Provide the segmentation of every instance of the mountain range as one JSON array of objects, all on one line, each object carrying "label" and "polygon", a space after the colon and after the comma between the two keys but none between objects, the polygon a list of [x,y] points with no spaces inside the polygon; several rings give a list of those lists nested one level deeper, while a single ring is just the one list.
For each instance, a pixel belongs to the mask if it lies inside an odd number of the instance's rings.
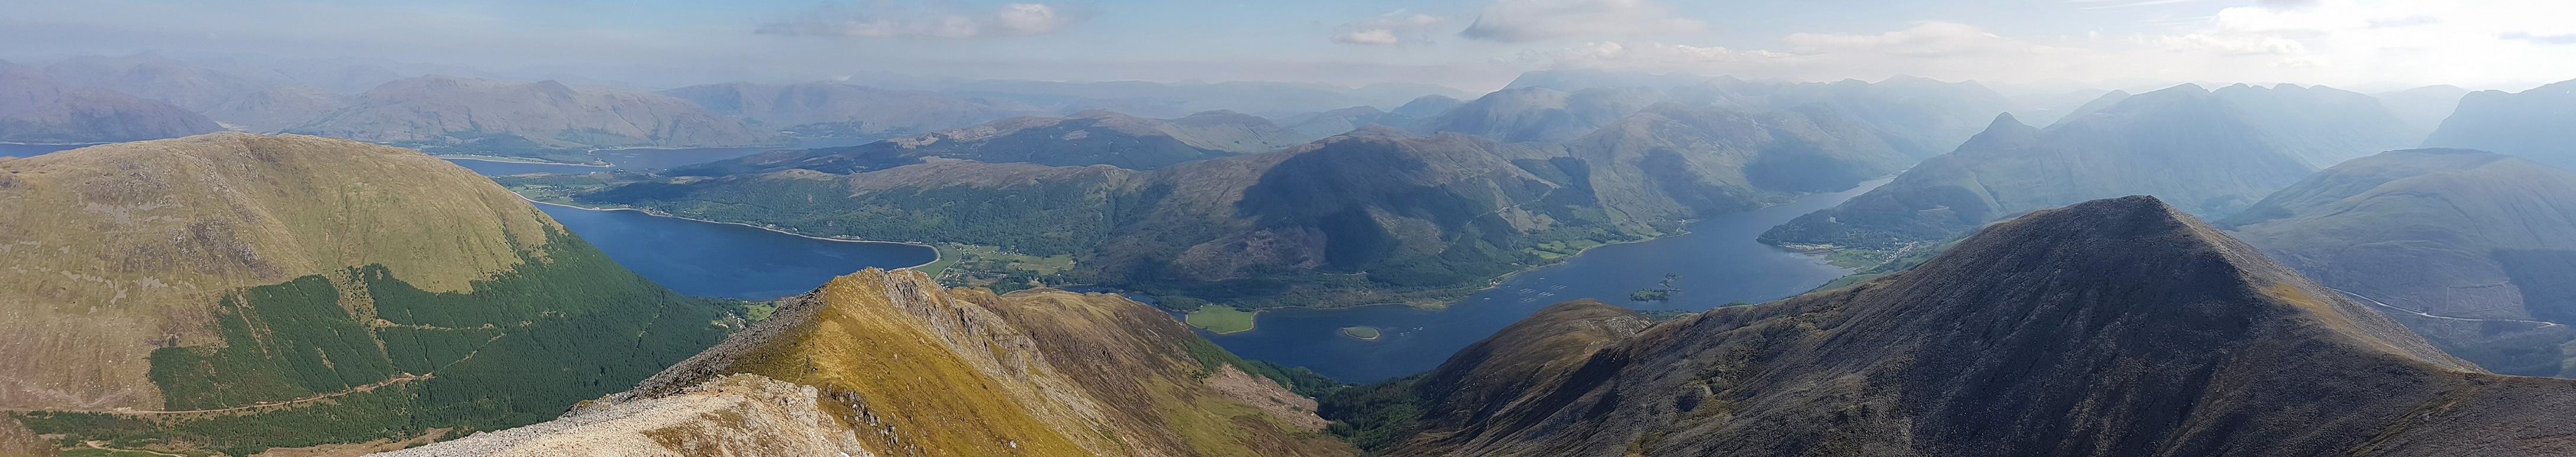
[{"label": "mountain range", "polygon": [[686,100],[717,114],[742,118],[767,128],[817,136],[870,137],[915,134],[987,122],[1009,117],[1037,114],[1037,107],[1010,101],[952,95],[925,91],[881,89],[833,81],[778,85],[746,83],[707,84],[664,90],[658,93]]},{"label": "mountain range", "polygon": [[358,95],[348,104],[308,122],[285,130],[295,133],[472,152],[498,152],[605,147],[705,147],[779,144],[783,140],[776,132],[757,129],[730,118],[715,115],[687,101],[658,94],[573,88],[559,82],[511,83],[479,79],[430,76],[393,81]]},{"label": "mountain range", "polygon": [[1225,111],[1204,112],[1176,119],[1147,119],[1104,110],[1092,110],[1061,117],[1017,117],[977,125],[847,147],[773,151],[709,163],[676,168],[667,173],[680,176],[712,176],[747,173],[763,173],[799,169],[840,174],[886,169],[937,159],[971,160],[988,163],[1030,163],[1054,166],[1110,165],[1128,169],[1153,169],[1196,160],[1270,151],[1312,140],[1282,128],[1267,119]]},{"label": "mountain range", "polygon": [[1664,103],[1643,109],[1583,137],[1562,143],[1506,143],[1451,133],[1420,136],[1379,125],[1272,152],[1254,153],[1285,131],[1257,117],[1214,112],[1163,122],[1098,111],[1071,118],[1025,118],[848,148],[772,152],[668,171],[661,177],[571,195],[573,202],[637,207],[710,219],[774,225],[816,235],[842,235],[993,246],[1030,255],[1071,255],[1078,266],[1063,279],[1256,307],[1292,304],[1327,306],[1393,301],[1431,303],[1495,276],[1569,255],[1590,246],[1675,233],[1687,219],[1755,208],[1797,193],[1836,190],[1903,167],[1904,157],[1867,126],[1828,109],[1750,113]]},{"label": "mountain range", "polygon": [[2107,106],[2089,106],[2047,128],[2032,127],[2006,115],[1952,152],[1923,161],[1888,184],[1832,208],[1805,215],[1763,234],[1764,242],[1813,248],[1885,250],[1949,237],[2018,213],[2125,194],[2153,194],[2195,214],[2222,215],[2237,211],[2319,169],[2347,159],[2416,142],[2403,123],[2367,96],[2323,87],[2235,85],[2213,91],[2186,85],[2135,95],[2116,92],[2104,96]]},{"label": "mountain range", "polygon": [[2518,156],[2563,168],[2576,168],[2576,133],[2571,133],[2570,126],[2576,126],[2576,79],[2547,85],[2517,93],[2490,90],[2470,93],[2459,101],[2456,109],[2423,143],[2423,147],[2473,149]]},{"label": "mountain range", "polygon": [[615,391],[713,344],[741,325],[740,304],[680,296],[627,271],[522,199],[462,167],[409,150],[318,137],[217,134],[96,146],[0,162],[0,234],[0,316],[0,407],[13,411],[6,420],[71,443],[97,441],[125,448],[172,445],[245,456],[268,449],[329,445],[386,448],[543,421],[576,402]]},{"label": "mountain range", "polygon": [[1561,303],[1474,345],[1427,374],[1326,397],[1323,412],[1370,451],[1387,455],[2552,455],[2576,452],[2576,443],[2552,429],[2572,419],[2576,381],[2493,375],[2440,351],[2378,311],[2318,284],[2170,205],[2135,195],[2039,211],[1988,228],[1917,268],[1868,282],[1760,305],[1726,307],[1653,324],[1625,309],[1589,302]]},{"label": "mountain range", "polygon": [[33,68],[0,61],[0,142],[78,143],[144,140],[176,137],[220,131],[222,127],[206,117],[176,106],[106,89],[64,84]]},{"label": "mountain range", "polygon": [[2576,322],[2576,288],[2569,288],[2570,265],[2576,265],[2576,174],[2520,158],[2471,150],[2421,149],[2394,151],[2357,159],[2317,173],[2218,223],[2280,261],[2337,290],[2374,304],[2445,350],[2499,373],[2536,376],[2561,376],[2570,358],[2560,346],[2576,338],[2563,322]]}]

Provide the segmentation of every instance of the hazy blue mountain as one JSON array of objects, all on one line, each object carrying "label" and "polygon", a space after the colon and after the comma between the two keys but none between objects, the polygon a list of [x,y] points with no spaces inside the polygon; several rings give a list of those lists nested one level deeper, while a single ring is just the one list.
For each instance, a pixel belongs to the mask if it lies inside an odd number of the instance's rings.
[{"label": "hazy blue mountain", "polygon": [[2429,133],[2439,127],[2443,120],[2449,117],[2469,91],[2453,85],[2434,85],[2398,91],[2372,94],[2403,121],[2415,129]]},{"label": "hazy blue mountain", "polygon": [[2519,156],[2564,168],[2576,168],[2576,80],[2551,84],[2517,93],[2490,90],[2471,93],[2460,100],[2456,112],[2446,119],[2424,142],[2424,147],[2466,148]]},{"label": "hazy blue mountain", "polygon": [[1018,103],[911,90],[891,90],[833,82],[810,82],[784,85],[741,83],[708,84],[665,90],[660,93],[692,102],[714,113],[749,120],[765,128],[785,130],[813,136],[876,137],[922,133],[977,124],[1009,117],[1039,114],[1037,107]]},{"label": "hazy blue mountain", "polygon": [[482,152],[623,147],[708,147],[777,144],[783,141],[777,133],[750,127],[737,120],[715,115],[688,101],[657,94],[594,89],[576,89],[555,81],[515,83],[478,79],[434,76],[397,80],[359,95],[348,105],[286,131],[365,141]]},{"label": "hazy blue mountain", "polygon": [[1424,132],[1452,132],[1486,137],[1508,142],[1548,142],[1572,139],[1619,120],[1663,99],[1659,92],[1640,88],[1589,88],[1569,92],[1540,87],[1529,87],[1496,91],[1435,116],[1423,120],[1415,129]]},{"label": "hazy blue mountain", "polygon": [[2394,151],[2350,161],[2311,176],[2218,223],[2250,243],[2322,283],[2385,305],[2382,309],[2452,353],[2500,373],[2560,377],[2571,358],[2561,347],[2576,336],[2564,323],[2576,322],[2576,251],[2576,174],[2516,157],[2471,150],[2421,149]]},{"label": "hazy blue mountain", "polygon": [[1464,105],[1466,101],[1443,95],[1426,95],[1407,102],[1389,111],[1390,113],[1418,119],[1435,116]]},{"label": "hazy blue mountain", "polygon": [[217,121],[251,131],[273,131],[311,120],[339,106],[345,101],[342,96],[321,88],[297,83],[284,75],[253,70],[225,71],[146,53],[121,57],[87,56],[69,58],[48,66],[44,71],[60,82],[107,89],[168,103],[200,113]]},{"label": "hazy blue mountain", "polygon": [[1268,119],[1226,111],[1205,112],[1175,119],[1148,119],[1105,110],[1091,110],[1064,117],[1018,117],[977,125],[847,147],[775,151],[670,170],[673,175],[711,176],[802,169],[834,173],[856,173],[920,163],[935,158],[970,160],[992,163],[1031,163],[1054,166],[1108,165],[1131,169],[1153,169],[1196,160],[1276,150],[1316,139],[1274,124]]},{"label": "hazy blue mountain", "polygon": [[2186,85],[2128,97],[2094,112],[2066,119],[2041,130],[2006,116],[1952,152],[1922,162],[1887,185],[1829,209],[1806,215],[1764,234],[1767,243],[1825,248],[1891,249],[1917,242],[1941,239],[2017,213],[2119,195],[2152,194],[2194,214],[2227,215],[2310,174],[2324,158],[2402,147],[2404,134],[2384,109],[2365,113],[2378,106],[2366,96],[2319,88],[2234,86],[2214,91]]},{"label": "hazy blue mountain", "polygon": [[221,127],[206,117],[179,107],[106,89],[63,84],[31,67],[0,61],[0,142],[75,143],[129,141],[177,137],[219,131]]},{"label": "hazy blue mountain", "polygon": [[1571,92],[1594,88],[1632,88],[1667,89],[1706,83],[1717,78],[1683,73],[1654,74],[1639,72],[1628,72],[1592,69],[1550,69],[1525,72],[1506,85],[1505,89],[1545,88],[1563,92]]},{"label": "hazy blue mountain", "polygon": [[1388,109],[1425,95],[1464,97],[1466,93],[1442,86],[1411,84],[1377,84],[1355,88],[1325,84],[1239,81],[1227,82],[1181,82],[1165,83],[1137,81],[1074,82],[935,78],[880,74],[862,74],[848,78],[848,83],[891,89],[909,89],[1016,102],[1036,106],[1053,113],[1069,113],[1094,109],[1106,109],[1146,117],[1167,118],[1214,110],[1226,110],[1264,116],[1285,116],[1357,106],[1369,106]]},{"label": "hazy blue mountain", "polygon": [[1370,125],[1377,125],[1398,128],[1409,126],[1417,122],[1415,118],[1380,110],[1374,107],[1360,106],[1284,117],[1277,122],[1298,137],[1307,138],[1321,138],[1347,132]]}]

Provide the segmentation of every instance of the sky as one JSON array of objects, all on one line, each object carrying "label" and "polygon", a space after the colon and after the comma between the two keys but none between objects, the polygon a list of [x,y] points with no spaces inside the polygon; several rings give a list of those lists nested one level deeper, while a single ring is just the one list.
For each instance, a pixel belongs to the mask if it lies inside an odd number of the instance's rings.
[{"label": "sky", "polygon": [[568,0],[564,1],[210,0],[0,0],[0,59],[35,62],[74,55],[249,56],[362,59],[588,77],[650,87],[725,81],[805,81],[878,73],[996,79],[1313,82],[1346,85],[1391,82],[1443,84],[1466,90],[1491,90],[1527,70],[1577,68],[1818,81],[1908,75],[2018,87],[2136,87],[2169,82],[2322,84],[2380,90],[2432,84],[2511,89],[2576,78],[2576,1],[2562,0],[1875,0],[1318,0],[1284,1],[1118,0]]}]

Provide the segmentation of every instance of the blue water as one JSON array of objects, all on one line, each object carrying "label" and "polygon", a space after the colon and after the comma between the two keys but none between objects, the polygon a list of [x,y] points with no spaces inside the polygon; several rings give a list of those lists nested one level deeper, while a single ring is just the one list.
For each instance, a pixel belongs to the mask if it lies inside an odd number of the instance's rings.
[{"label": "blue water", "polygon": [[613,260],[651,280],[682,293],[699,296],[765,300],[804,293],[833,278],[867,268],[895,268],[919,266],[937,259],[933,248],[900,243],[858,242],[815,239],[740,225],[712,223],[651,215],[634,211],[596,211],[552,205],[538,206],[585,240],[601,249]]},{"label": "blue water", "polygon": [[[1758,303],[1793,296],[1850,272],[1814,257],[1755,242],[1757,235],[1794,217],[1835,205],[1888,181],[1881,178],[1842,192],[1808,195],[1789,204],[1711,218],[1688,225],[1690,233],[1643,242],[1599,247],[1562,263],[1518,275],[1501,286],[1469,296],[1443,310],[1425,310],[1399,306],[1376,306],[1336,310],[1292,309],[1265,311],[1257,316],[1255,330],[1229,335],[1208,335],[1210,339],[1242,357],[1307,368],[1349,382],[1370,382],[1430,370],[1460,349],[1553,304],[1587,297],[1640,309],[1704,310],[1734,302]],[[1681,276],[1669,303],[1635,303],[1625,299],[1635,290],[1656,288],[1668,273]],[[1340,335],[1340,328],[1365,325],[1382,329],[1382,338],[1370,342]]]},{"label": "blue water", "polygon": [[105,143],[75,144],[62,145],[56,144],[34,144],[0,143],[0,157],[30,157],[65,150],[96,145]]}]

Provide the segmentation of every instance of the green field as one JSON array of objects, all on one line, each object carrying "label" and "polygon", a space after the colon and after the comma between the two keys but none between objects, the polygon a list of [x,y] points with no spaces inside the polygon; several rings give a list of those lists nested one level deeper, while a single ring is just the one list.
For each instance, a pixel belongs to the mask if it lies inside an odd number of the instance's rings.
[{"label": "green field", "polygon": [[1218,334],[1240,333],[1254,329],[1257,312],[1222,306],[1207,306],[1187,314],[1186,322],[1191,325]]},{"label": "green field", "polygon": [[1378,340],[1382,335],[1382,331],[1378,328],[1366,326],[1355,326],[1351,327],[1345,327],[1340,330],[1343,335],[1362,340]]}]

